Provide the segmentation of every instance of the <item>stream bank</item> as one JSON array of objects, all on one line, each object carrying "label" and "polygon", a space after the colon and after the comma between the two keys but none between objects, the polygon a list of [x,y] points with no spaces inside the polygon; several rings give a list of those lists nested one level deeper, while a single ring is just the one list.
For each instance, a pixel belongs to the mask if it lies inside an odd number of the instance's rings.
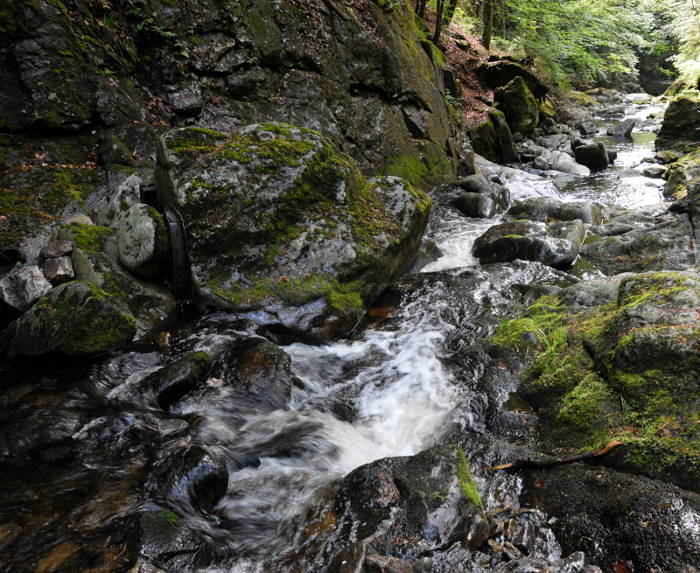
[{"label": "stream bank", "polygon": [[[641,175],[641,160],[654,154],[643,130],[637,144],[621,142],[616,166],[597,175],[580,178],[538,171],[525,165],[506,167],[476,158],[481,174],[431,191],[433,206],[416,269],[385,290],[350,336],[326,345],[287,342],[289,331],[272,331],[254,317],[219,312],[168,327],[168,336],[77,365],[58,360],[51,364],[8,363],[2,367],[10,380],[3,392],[3,452],[6,463],[3,554],[10,569],[85,570],[97,563],[109,570],[158,571],[353,571],[453,571],[467,565],[476,571],[595,571],[620,566],[683,572],[697,561],[700,502],[688,452],[692,431],[693,370],[686,381],[690,410],[670,411],[663,393],[680,389],[662,386],[658,397],[634,393],[659,384],[663,369],[680,381],[673,363],[692,364],[698,290],[687,217],[659,203],[659,180]],[[509,460],[590,446],[621,432],[632,446],[600,465],[493,474],[484,468]],[[514,218],[528,234],[501,233],[503,261],[482,265],[472,249],[477,239]],[[590,324],[604,333],[599,352],[602,365],[642,377],[641,381],[599,375],[601,368],[577,334]],[[495,212],[484,218],[464,217],[465,193],[491,196]],[[573,252],[574,268],[554,269],[546,253]],[[614,202],[589,203],[595,189],[607,196],[616,186],[625,190]],[[622,353],[614,349],[618,333],[640,333]],[[650,368],[635,369],[645,355],[654,356],[654,383],[643,382]],[[50,552],[37,556],[35,548],[49,546]],[[563,372],[546,368],[560,361]],[[630,102],[633,114],[645,108]],[[570,385],[583,377],[587,385]]]}]

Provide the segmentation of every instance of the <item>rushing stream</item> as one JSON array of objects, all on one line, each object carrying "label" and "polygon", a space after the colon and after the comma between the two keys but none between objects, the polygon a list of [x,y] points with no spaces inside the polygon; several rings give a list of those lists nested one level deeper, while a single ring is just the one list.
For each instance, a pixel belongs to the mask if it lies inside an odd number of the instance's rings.
[{"label": "rushing stream", "polygon": [[[500,219],[468,219],[447,208],[435,207],[424,242],[440,255],[408,278],[380,300],[382,315],[354,336],[323,347],[297,343],[286,346],[297,380],[287,409],[249,408],[226,400],[226,388],[217,388],[213,379],[211,392],[218,392],[216,400],[186,399],[173,414],[199,417],[193,440],[227,461],[229,476],[227,492],[215,508],[205,512],[186,496],[169,500],[172,508],[187,519],[187,523],[239,557],[218,571],[268,571],[264,563],[271,555],[278,559],[300,547],[306,512],[324,503],[331,484],[357,467],[380,458],[413,455],[457,432],[468,431],[504,440],[524,435],[533,418],[527,412],[493,413],[508,400],[513,387],[490,387],[480,379],[484,366],[475,361],[467,365],[452,358],[492,331],[528,286],[557,278],[562,274],[538,263],[497,264],[481,268],[471,253],[474,240]],[[662,181],[643,176],[644,159],[653,154],[654,124],[646,121],[650,114],[659,114],[660,106],[628,103],[626,115],[641,120],[631,142],[604,139],[619,155],[614,167],[581,179],[559,176],[553,179],[481,161],[480,168],[489,175],[498,176],[514,198],[542,195],[568,200],[592,200],[635,208],[660,202]],[[72,434],[79,439],[97,439],[94,431],[120,408],[119,423],[126,424],[139,410],[153,411],[150,403],[134,403],[139,382],[163,365],[156,352],[134,352],[109,359],[91,370],[89,389],[76,392],[72,404],[86,413],[93,397],[106,396],[111,409],[76,418]],[[518,478],[503,478],[482,494],[489,509],[507,501],[517,507]],[[209,348],[227,334],[218,331],[216,318],[181,343],[189,351]],[[79,476],[61,476],[78,484],[90,481]],[[556,541],[551,541],[550,555],[558,557]],[[77,492],[72,491],[65,503],[76,503]]]}]

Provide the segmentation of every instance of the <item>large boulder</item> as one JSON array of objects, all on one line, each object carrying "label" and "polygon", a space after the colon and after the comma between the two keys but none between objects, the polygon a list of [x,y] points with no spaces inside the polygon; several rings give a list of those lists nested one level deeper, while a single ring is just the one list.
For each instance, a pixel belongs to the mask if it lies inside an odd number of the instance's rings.
[{"label": "large boulder", "polygon": [[631,133],[637,122],[636,120],[631,118],[627,118],[618,124],[607,129],[607,134],[617,138],[624,138],[631,139]]},{"label": "large boulder", "polygon": [[474,256],[478,257],[482,264],[512,261],[516,259],[536,261],[558,269],[565,269],[570,267],[576,259],[585,235],[584,224],[579,220],[547,226],[545,224],[521,221],[508,222],[491,227],[475,241],[473,249]]},{"label": "large boulder", "polygon": [[512,132],[517,132],[526,135],[532,134],[539,123],[539,109],[537,101],[521,76],[517,76],[505,86],[496,90],[495,94],[495,98],[500,108],[503,112],[510,127]]},{"label": "large boulder", "polygon": [[595,171],[607,168],[610,163],[610,160],[604,143],[600,142],[585,144],[579,145],[574,148],[575,158],[577,162]]},{"label": "large boulder", "polygon": [[496,88],[505,86],[517,77],[521,77],[525,82],[532,93],[537,99],[543,99],[550,90],[531,72],[521,64],[504,59],[497,61],[482,64],[477,68],[476,72],[479,78],[491,88]]},{"label": "large boulder", "polygon": [[136,275],[145,278],[151,278],[161,273],[168,261],[168,256],[170,251],[169,236],[161,214],[154,208],[138,202],[127,210],[119,219],[117,231],[117,243],[119,259],[124,266]]},{"label": "large boulder", "polygon": [[158,185],[163,200],[178,206],[186,226],[190,245],[193,273],[208,306],[235,310],[260,323],[304,338],[327,339],[347,331],[355,324],[369,302],[401,271],[410,265],[417,252],[430,209],[430,198],[397,177],[365,179],[352,159],[338,151],[330,141],[316,132],[281,124],[254,124],[229,134],[195,128],[178,129],[163,135],[159,156]]},{"label": "large boulder", "polygon": [[504,211],[510,203],[510,195],[507,189],[489,180],[482,174],[475,174],[462,179],[452,184],[437,187],[432,193],[434,196],[446,193],[452,195],[451,204],[467,217],[488,218]]},{"label": "large boulder", "polygon": [[526,346],[535,351],[519,392],[539,414],[543,439],[553,447],[590,448],[618,439],[624,443],[605,460],[618,467],[671,481],[697,491],[700,434],[693,420],[697,417],[700,368],[697,359],[700,325],[697,309],[700,302],[700,278],[695,272],[652,272],[584,282],[566,289],[559,295],[542,297],[525,311],[523,317],[504,322],[497,331],[496,339],[523,352]]},{"label": "large boulder", "polygon": [[136,323],[134,317],[123,309],[103,291],[88,283],[77,281],[73,281],[53,289],[27,312],[8,326],[0,335],[0,347],[6,351],[8,356],[33,356],[57,353],[79,356],[112,350],[125,345],[131,341],[136,332]]},{"label": "large boulder", "polygon": [[504,162],[506,163],[516,161],[518,156],[513,139],[512,133],[509,127],[503,112],[494,109],[490,111],[487,119],[469,130],[469,135],[474,151],[488,159],[495,162]]},{"label": "large boulder", "polygon": [[602,210],[598,205],[588,202],[564,202],[551,197],[531,197],[515,202],[507,214],[517,219],[527,219],[546,222],[551,220],[568,221],[577,219],[589,224],[599,224],[602,220]]},{"label": "large boulder", "polygon": [[681,148],[690,144],[696,144],[700,139],[700,99],[682,96],[672,100],[669,104],[664,115],[663,122],[656,141],[656,148],[659,150],[673,148]]}]

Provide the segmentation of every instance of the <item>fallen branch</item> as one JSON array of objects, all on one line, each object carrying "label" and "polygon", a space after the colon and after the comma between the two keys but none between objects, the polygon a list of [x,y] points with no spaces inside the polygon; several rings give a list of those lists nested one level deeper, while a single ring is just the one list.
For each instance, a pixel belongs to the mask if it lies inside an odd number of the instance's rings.
[{"label": "fallen branch", "polygon": [[613,440],[600,449],[585,452],[568,456],[543,460],[524,459],[520,459],[513,462],[485,468],[488,471],[508,470],[526,468],[538,468],[570,463],[604,455],[623,444],[623,440]]}]

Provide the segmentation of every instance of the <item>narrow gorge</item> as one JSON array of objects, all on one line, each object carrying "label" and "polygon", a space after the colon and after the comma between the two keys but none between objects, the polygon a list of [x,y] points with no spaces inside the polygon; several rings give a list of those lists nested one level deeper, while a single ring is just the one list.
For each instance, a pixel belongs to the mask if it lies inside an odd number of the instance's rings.
[{"label": "narrow gorge", "polygon": [[[689,79],[688,36],[673,41],[643,0],[633,3],[649,36],[635,44],[635,62],[594,68],[615,46],[610,39],[557,61],[553,14],[517,0],[489,3],[392,0],[0,0],[0,479],[0,572],[224,573],[695,572],[700,563],[700,84]],[[597,22],[614,1],[570,0]],[[549,38],[549,48],[537,45],[528,34]]]}]

